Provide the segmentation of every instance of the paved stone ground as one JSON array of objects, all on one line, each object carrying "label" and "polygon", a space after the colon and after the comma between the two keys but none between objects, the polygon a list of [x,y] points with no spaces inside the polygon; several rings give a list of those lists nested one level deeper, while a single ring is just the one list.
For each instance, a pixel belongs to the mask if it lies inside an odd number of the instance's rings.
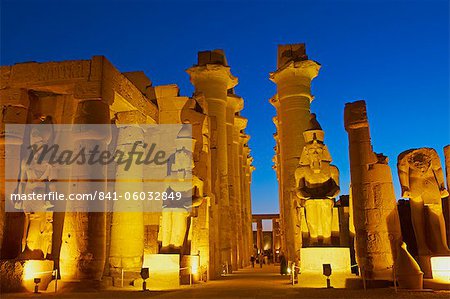
[{"label": "paved stone ground", "polygon": [[191,287],[186,286],[179,290],[166,292],[142,292],[126,290],[125,291],[109,290],[97,292],[61,293],[57,294],[51,293],[44,293],[39,295],[31,294],[2,294],[0,298],[53,298],[82,299],[99,298],[97,299],[148,298],[178,298],[182,299],[195,298],[206,298],[210,299],[221,298],[225,299],[237,298],[241,299],[266,298],[274,299],[281,298],[331,298],[335,299],[342,298],[374,298],[378,299],[391,298],[450,298],[450,291],[418,292],[400,291],[396,294],[393,288],[363,290],[335,289],[307,288],[291,285],[288,276],[282,276],[278,274],[279,268],[272,265],[270,266],[264,266],[261,270],[259,267],[242,269],[217,281],[211,281],[205,284],[197,284]]}]

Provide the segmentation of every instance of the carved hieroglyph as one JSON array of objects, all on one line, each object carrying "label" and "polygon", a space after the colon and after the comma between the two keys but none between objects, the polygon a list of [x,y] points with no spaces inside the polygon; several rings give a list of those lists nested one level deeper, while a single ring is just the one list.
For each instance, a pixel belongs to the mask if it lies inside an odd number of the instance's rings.
[{"label": "carved hieroglyph", "polygon": [[373,152],[371,142],[365,102],[358,101],[346,104],[344,118],[345,128],[348,133],[349,141],[349,153],[350,159],[352,212],[355,231],[355,242],[356,258],[360,268],[368,279],[392,279],[392,269],[396,255],[396,250],[401,243],[401,234],[395,194],[393,187],[391,171],[387,163],[387,157]]},{"label": "carved hieroglyph", "polygon": [[336,166],[330,164],[332,160],[329,152],[324,143],[324,134],[313,113],[310,120],[310,127],[303,133],[306,144],[303,150],[299,165],[295,172],[295,176],[297,188],[297,195],[301,201],[297,203],[298,208],[304,205],[306,212],[306,220],[308,227],[310,238],[310,244],[317,244],[319,237],[323,240],[323,244],[331,244],[331,236],[332,214],[334,199],[339,193],[339,172]]}]

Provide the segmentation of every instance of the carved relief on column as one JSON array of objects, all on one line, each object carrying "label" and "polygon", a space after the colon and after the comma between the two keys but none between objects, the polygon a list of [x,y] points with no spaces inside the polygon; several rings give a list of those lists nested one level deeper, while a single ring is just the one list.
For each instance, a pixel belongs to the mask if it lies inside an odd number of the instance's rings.
[{"label": "carved relief on column", "polygon": [[211,125],[212,173],[213,190],[216,190],[216,200],[220,208],[219,223],[220,228],[219,233],[219,243],[221,254],[221,262],[227,265],[231,265],[231,242],[229,216],[230,210],[228,178],[228,167],[227,136],[226,121],[227,91],[232,88],[237,84],[237,79],[230,73],[230,67],[226,64],[226,60],[223,51],[217,50],[212,51],[199,52],[198,59],[198,64],[187,70],[191,78],[191,82],[195,87],[195,92],[203,94],[207,104],[208,116],[210,117]]},{"label": "carved relief on column", "polygon": [[[60,258],[61,264],[61,276],[63,280],[100,280],[102,276],[106,259],[106,212],[89,212],[88,203],[69,201],[66,206],[67,211],[65,217]],[[107,146],[111,139],[111,132],[108,126],[89,126],[96,124],[110,124],[110,116],[109,105],[98,98],[93,99],[84,99],[79,101],[73,122],[80,131],[74,133],[74,151],[78,152],[84,148],[87,153],[97,146],[100,151],[106,150]],[[76,164],[72,165],[71,185],[70,192],[78,194],[92,194],[106,191],[106,166],[97,165],[93,167],[85,163],[80,165]],[[88,182],[94,178],[96,180]]]},{"label": "carved relief on column", "polygon": [[355,242],[356,258],[359,266],[368,279],[392,279],[392,269],[396,254],[401,242],[401,234],[395,194],[393,187],[391,171],[387,163],[387,157],[373,152],[371,142],[365,102],[359,101],[351,103],[347,103],[345,107],[344,124],[349,137],[349,146],[351,181],[352,212],[356,235]]},{"label": "carved relief on column", "polygon": [[[1,170],[0,177],[0,250],[2,258],[15,258],[21,251],[22,228],[17,225],[19,220],[24,216],[19,213],[11,213],[5,214],[5,204],[10,204],[9,202],[5,203],[5,195],[13,192],[16,186],[13,184],[5,184],[5,178],[18,178],[20,167],[20,150],[23,142],[24,134],[24,130],[19,128],[12,130],[5,131],[5,124],[27,124],[28,110],[30,102],[29,98],[28,91],[24,89],[2,89],[0,93],[1,106],[0,107],[0,168]],[[13,167],[5,168],[5,146],[8,146],[8,164]],[[4,144],[8,141],[8,145]]]},{"label": "carved relief on column", "polygon": [[293,202],[295,198],[295,182],[294,173],[299,161],[301,153],[305,143],[302,135],[308,124],[310,115],[310,103],[314,97],[311,94],[311,82],[318,74],[320,66],[317,62],[308,59],[304,44],[294,44],[292,45],[280,45],[278,48],[278,61],[277,70],[270,74],[270,80],[277,84],[277,95],[270,100],[271,104],[277,109],[278,125],[278,134],[280,142],[280,157],[281,179],[283,208],[282,217],[286,248],[283,249],[288,260],[293,261],[299,260],[300,256],[301,240],[301,234],[300,225]]},{"label": "carved relief on column", "polygon": [[[141,268],[143,262],[144,246],[144,222],[142,202],[120,200],[114,202],[111,227],[111,243],[109,255],[109,262],[112,274],[118,275],[122,269],[137,269]],[[125,111],[116,114],[116,125],[118,129],[118,133],[116,145],[116,149],[128,154],[134,147],[136,152],[145,152],[143,145],[144,141],[144,128],[139,126],[146,123],[146,117],[138,111]],[[118,194],[124,194],[127,192],[139,192],[143,191],[143,171],[144,165],[132,162],[128,168],[125,164],[116,165],[116,179],[114,191]],[[124,157],[127,159],[137,159],[137,154],[133,157]]]}]

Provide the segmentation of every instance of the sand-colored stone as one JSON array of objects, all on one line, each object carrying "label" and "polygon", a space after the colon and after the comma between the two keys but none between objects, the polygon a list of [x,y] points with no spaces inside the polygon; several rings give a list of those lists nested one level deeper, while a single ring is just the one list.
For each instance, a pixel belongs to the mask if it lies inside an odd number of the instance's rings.
[{"label": "sand-colored stone", "polygon": [[[51,237],[49,250],[40,250],[51,252],[55,267],[59,269],[63,280],[99,280],[105,276],[117,276],[121,269],[130,270],[142,267],[144,252],[156,253],[161,245],[183,246],[184,254],[200,257],[199,279],[212,279],[220,277],[223,263],[237,269],[247,265],[253,248],[251,226],[251,196],[250,192],[251,174],[254,169],[248,146],[249,136],[245,134],[246,119],[239,115],[244,101],[231,90],[238,82],[231,74],[222,50],[200,52],[197,65],[188,70],[196,90],[193,97],[182,97],[176,85],[153,86],[151,80],[141,71],[121,73],[103,56],[95,56],[88,60],[39,63],[32,62],[1,67],[1,83],[0,87],[2,132],[5,124],[30,124],[29,114],[36,118],[50,116],[54,124],[116,124],[119,135],[103,132],[81,134],[75,145],[89,148],[97,144],[104,148],[127,149],[130,140],[143,134],[138,124],[178,124],[187,123],[192,125],[193,164],[194,194],[202,198],[183,219],[187,226],[174,225],[184,232],[178,233],[160,224],[164,213],[135,212],[93,213],[84,212],[82,203],[78,208],[79,212],[53,212],[53,232],[46,230]],[[119,181],[124,178],[141,178],[162,170],[137,165],[125,173],[124,168],[109,166],[95,169],[97,176],[118,180],[115,184],[100,182],[91,185],[71,184],[56,187],[58,192],[89,193],[94,190],[129,191],[129,184]],[[34,248],[32,238],[24,235],[21,223],[25,217],[20,213],[4,213],[3,203],[0,212],[0,238],[2,257],[17,258],[21,251],[23,242]],[[61,178],[88,179],[82,164],[69,167],[56,167],[54,176]],[[16,132],[7,139],[13,143],[19,154],[24,132]],[[17,164],[7,176],[17,177],[20,170],[20,156],[7,158]],[[151,191],[151,182],[135,183],[134,191]],[[1,199],[4,203],[4,194],[13,190],[6,190],[2,173]],[[1,142],[0,163],[4,165],[4,142]],[[56,136],[57,142],[65,142],[65,136]],[[115,208],[126,211],[122,201]],[[40,236],[31,230],[30,235]],[[33,222],[42,222],[42,217]]]},{"label": "sand-colored stone", "polygon": [[318,244],[319,238],[322,239],[323,244],[330,245],[331,241],[334,199],[339,193],[339,172],[336,166],[331,165],[331,156],[327,148],[324,143],[324,133],[316,119],[315,115],[312,113],[309,128],[303,133],[306,144],[303,150],[299,165],[295,172],[295,177],[297,188],[297,195],[299,199],[296,205],[298,210],[301,206],[305,206],[306,220],[309,231],[309,241],[311,245]]},{"label": "sand-colored stone", "polygon": [[278,50],[278,61],[277,70],[270,74],[270,80],[277,84],[277,93],[270,101],[277,111],[279,150],[279,157],[277,170],[280,174],[279,178],[281,188],[280,193],[282,226],[283,234],[282,248],[288,260],[293,261],[298,260],[301,246],[301,229],[294,204],[296,185],[294,174],[299,162],[302,151],[305,144],[303,133],[308,126],[310,115],[310,104],[313,99],[311,92],[311,82],[318,74],[320,66],[317,62],[308,59],[304,44],[296,44],[292,45],[279,45]]},{"label": "sand-colored stone", "polygon": [[[237,78],[232,75],[226,61],[223,51],[219,50],[200,52],[198,58],[198,64],[187,70],[196,93],[201,93],[205,98],[207,104],[208,114],[210,116],[212,129],[211,140],[212,157],[211,159],[212,167],[215,171],[212,172],[212,180],[213,184],[212,189],[216,191],[216,199],[220,207],[219,222],[220,229],[219,234],[220,258],[222,264],[228,265],[232,265],[231,253],[230,208],[229,188],[228,179],[228,158],[227,135],[226,119],[227,95],[227,91],[232,88],[237,84]],[[222,57],[218,61],[216,57]]]},{"label": "sand-colored stone", "polygon": [[444,177],[438,154],[434,149],[428,148],[406,150],[398,156],[398,171],[402,192],[402,196],[410,199],[411,215],[412,222],[419,255],[418,259],[422,270],[427,278],[432,277],[430,258],[433,255],[450,255],[450,251],[447,244],[447,236],[441,198],[446,198],[449,194],[446,189]]},{"label": "sand-colored stone", "polygon": [[345,107],[344,120],[345,128],[348,133],[349,141],[349,154],[350,158],[352,215],[356,234],[355,239],[356,259],[361,271],[367,279],[392,279],[392,269],[396,256],[396,252],[401,240],[401,235],[398,212],[397,211],[395,193],[393,187],[391,171],[387,163],[387,158],[381,154],[376,154],[372,149],[365,101],[358,101],[351,103],[347,103]]}]

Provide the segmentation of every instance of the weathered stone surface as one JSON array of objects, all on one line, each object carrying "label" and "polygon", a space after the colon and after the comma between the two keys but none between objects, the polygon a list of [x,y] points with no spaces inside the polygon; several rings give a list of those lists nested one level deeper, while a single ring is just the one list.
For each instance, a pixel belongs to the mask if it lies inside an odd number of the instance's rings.
[{"label": "weathered stone surface", "polygon": [[297,55],[297,48],[301,53],[304,43],[299,45],[279,46],[278,51],[278,69],[270,75],[270,80],[277,84],[277,94],[270,101],[277,111],[277,133],[279,153],[277,170],[279,174],[280,194],[280,212],[283,235],[282,236],[282,248],[288,260],[293,261],[299,260],[299,254],[301,246],[301,230],[294,203],[296,189],[295,174],[305,142],[302,134],[308,126],[310,115],[310,104],[313,98],[311,94],[311,82],[318,74],[321,65],[311,60],[306,60],[304,55]]},{"label": "weathered stone surface", "polygon": [[355,242],[356,258],[360,268],[368,279],[392,279],[392,269],[396,256],[396,252],[401,243],[401,234],[394,190],[392,183],[392,177],[390,169],[386,162],[387,158],[372,151],[365,101],[358,101],[351,103],[346,103],[344,118],[345,128],[348,133],[351,177],[351,212],[355,229]]}]

